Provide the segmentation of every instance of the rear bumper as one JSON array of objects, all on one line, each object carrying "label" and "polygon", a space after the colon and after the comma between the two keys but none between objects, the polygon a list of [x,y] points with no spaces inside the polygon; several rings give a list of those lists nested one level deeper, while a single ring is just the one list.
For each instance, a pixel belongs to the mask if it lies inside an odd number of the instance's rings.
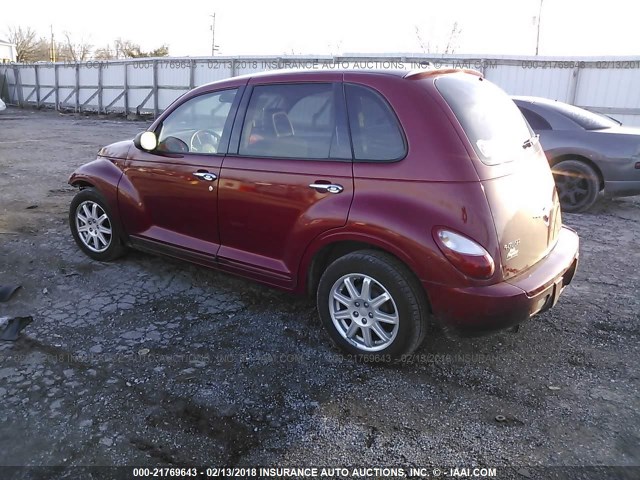
[{"label": "rear bumper", "polygon": [[575,231],[562,226],[556,246],[546,257],[524,273],[501,283],[483,287],[452,288],[423,282],[425,289],[428,293],[434,315],[444,326],[456,330],[462,334],[480,334],[502,329],[519,324],[533,316],[554,306],[563,290],[572,280],[577,269],[579,253],[579,240]]},{"label": "rear bumper", "polygon": [[605,181],[604,192],[605,196],[612,197],[619,197],[639,195],[640,193],[640,180],[628,180],[626,181]]}]

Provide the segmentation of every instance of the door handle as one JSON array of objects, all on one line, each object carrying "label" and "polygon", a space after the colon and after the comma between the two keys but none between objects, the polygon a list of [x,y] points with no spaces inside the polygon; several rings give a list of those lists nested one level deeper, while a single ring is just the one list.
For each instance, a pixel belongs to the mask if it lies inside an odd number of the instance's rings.
[{"label": "door handle", "polygon": [[205,172],[197,171],[199,172],[194,172],[193,175],[203,180],[213,182],[211,181],[215,181],[218,178],[216,174],[209,172]]},{"label": "door handle", "polygon": [[335,194],[341,193],[344,189],[342,185],[336,184],[327,184],[313,183],[308,186],[311,188],[324,191]]}]

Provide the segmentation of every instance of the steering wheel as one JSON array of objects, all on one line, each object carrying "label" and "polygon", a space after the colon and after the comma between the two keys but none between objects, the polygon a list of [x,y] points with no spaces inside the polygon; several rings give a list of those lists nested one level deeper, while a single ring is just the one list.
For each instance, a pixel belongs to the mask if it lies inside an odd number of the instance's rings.
[{"label": "steering wheel", "polygon": [[203,129],[195,131],[190,140],[190,151],[200,153],[217,153],[217,149],[222,136],[212,130]]}]

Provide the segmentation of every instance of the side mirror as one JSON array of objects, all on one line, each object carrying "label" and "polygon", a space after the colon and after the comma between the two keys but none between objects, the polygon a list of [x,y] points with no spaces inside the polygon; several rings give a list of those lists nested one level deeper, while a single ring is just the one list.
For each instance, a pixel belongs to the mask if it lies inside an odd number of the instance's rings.
[{"label": "side mirror", "polygon": [[148,131],[144,131],[136,135],[133,141],[134,145],[140,150],[151,151],[155,150],[157,146],[157,138],[154,132]]}]

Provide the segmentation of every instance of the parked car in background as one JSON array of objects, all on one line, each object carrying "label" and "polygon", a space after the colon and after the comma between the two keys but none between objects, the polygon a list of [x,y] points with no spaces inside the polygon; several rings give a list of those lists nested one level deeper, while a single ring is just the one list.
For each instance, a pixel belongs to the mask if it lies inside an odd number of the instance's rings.
[{"label": "parked car in background", "polygon": [[562,226],[559,203],[551,172],[542,150],[516,106],[504,92],[475,72],[455,70],[412,71],[275,72],[234,78],[199,87],[181,97],[138,137],[102,148],[96,160],[77,169],[68,181],[80,190],[70,205],[69,218],[73,238],[86,254],[99,261],[114,260],[130,247],[161,253],[230,272],[292,292],[315,294],[321,321],[335,344],[352,354],[368,354],[384,360],[400,357],[420,346],[432,318],[457,331],[477,333],[514,326],[555,305],[563,289],[572,281],[578,262],[578,237],[574,231]]},{"label": "parked car in background", "polygon": [[590,208],[596,201],[601,190],[606,196],[615,197],[636,195],[640,194],[640,129],[624,127],[621,123],[609,117],[561,102],[537,97],[512,97],[535,132],[540,135],[540,140],[552,168],[562,207],[566,212],[581,212]]}]

